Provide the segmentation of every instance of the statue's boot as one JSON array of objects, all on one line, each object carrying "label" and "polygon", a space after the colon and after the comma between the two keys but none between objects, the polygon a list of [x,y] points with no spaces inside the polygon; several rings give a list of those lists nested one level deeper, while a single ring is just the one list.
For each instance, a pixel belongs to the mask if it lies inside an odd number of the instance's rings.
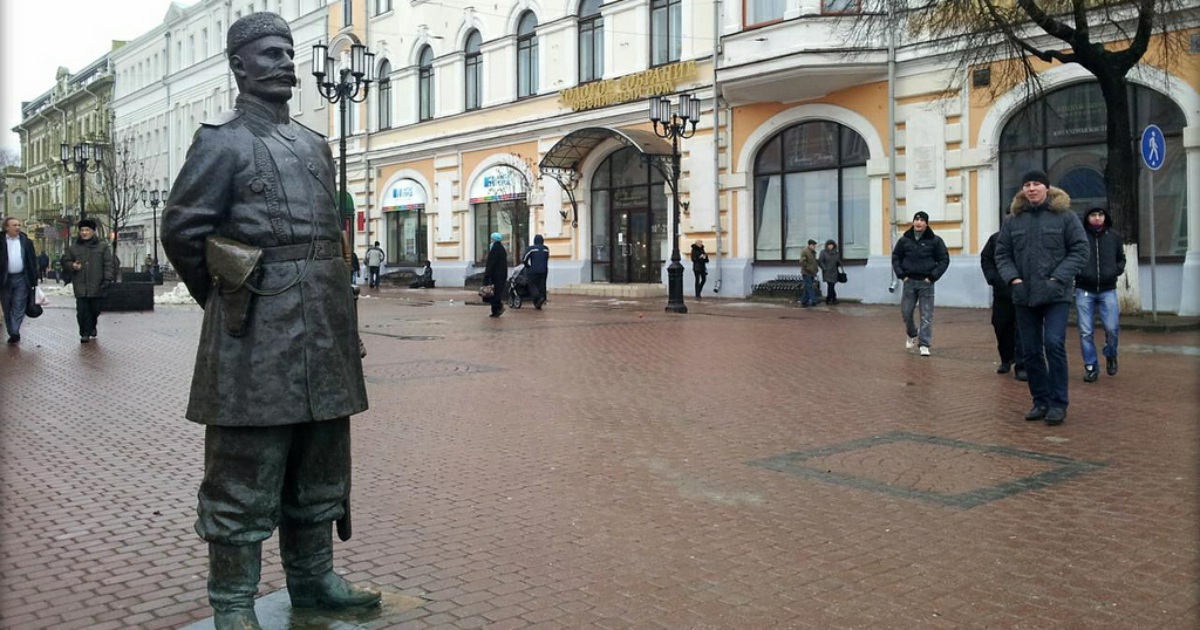
[{"label": "statue's boot", "polygon": [[328,610],[378,605],[382,594],[377,590],[351,584],[333,572],[333,546],[330,522],[309,525],[286,522],[280,525],[280,550],[289,594],[293,608],[319,608]]},{"label": "statue's boot", "polygon": [[233,545],[209,543],[209,569],[208,588],[210,604],[214,612],[214,625],[216,630],[261,630],[254,609],[254,598],[257,593],[261,570],[261,544]]}]

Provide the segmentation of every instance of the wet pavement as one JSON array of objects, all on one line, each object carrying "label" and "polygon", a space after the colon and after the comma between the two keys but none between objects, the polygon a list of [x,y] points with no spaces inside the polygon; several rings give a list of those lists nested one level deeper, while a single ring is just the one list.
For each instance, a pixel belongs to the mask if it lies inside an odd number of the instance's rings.
[{"label": "wet pavement", "polygon": [[[371,409],[353,420],[355,538],[334,546],[339,572],[387,591],[390,600],[420,603],[389,608],[386,620],[329,622],[328,628],[1071,628],[1188,629],[1200,623],[1198,424],[1200,413],[1200,331],[1122,331],[1119,375],[1084,384],[1074,329],[1068,332],[1072,403],[1064,426],[1023,421],[1030,400],[1024,384],[994,373],[996,357],[986,310],[938,308],[932,358],[906,351],[896,307],[849,305],[813,308],[724,300],[688,301],[689,315],[666,314],[663,300],[626,301],[558,296],[541,312],[526,307],[492,320],[468,291],[384,289],[359,302]],[[59,299],[37,320],[27,321],[20,346],[0,348],[0,581],[0,628],[182,628],[208,618],[204,546],[192,530],[203,430],[182,418],[202,311],[194,305],[159,305],[153,313],[104,313],[96,342],[80,345],[69,300]],[[283,576],[274,538],[266,544],[261,596],[280,602]]]}]

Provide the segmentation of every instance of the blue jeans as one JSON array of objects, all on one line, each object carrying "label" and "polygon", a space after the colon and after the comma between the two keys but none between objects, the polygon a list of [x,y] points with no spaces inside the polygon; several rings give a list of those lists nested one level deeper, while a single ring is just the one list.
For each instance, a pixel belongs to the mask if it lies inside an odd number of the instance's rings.
[{"label": "blue jeans", "polygon": [[[932,332],[932,324],[935,296],[934,284],[924,279],[909,278],[904,280],[901,305],[902,316],[905,324],[906,333],[909,338],[917,337],[919,346],[928,348],[931,344]],[[919,328],[913,318],[914,310],[919,305],[920,318]]]},{"label": "blue jeans", "polygon": [[4,322],[7,333],[11,336],[19,335],[21,326],[24,320],[31,290],[24,272],[12,274],[7,274],[7,282],[4,286],[4,294],[0,296],[0,303],[3,307],[4,313]]},{"label": "blue jeans", "polygon": [[801,301],[802,305],[815,305],[817,302],[815,292],[815,285],[816,279],[814,275],[803,274],[802,277],[803,285]]},{"label": "blue jeans", "polygon": [[1016,312],[1020,350],[1028,377],[1028,386],[1035,406],[1066,409],[1068,405],[1068,366],[1065,345],[1066,330],[1070,305],[1066,301],[1032,307],[1017,305]]},{"label": "blue jeans", "polygon": [[1098,310],[1101,324],[1105,332],[1104,357],[1116,359],[1119,333],[1119,304],[1116,290],[1093,293],[1077,288],[1075,295],[1078,327],[1084,364],[1098,367],[1098,359],[1093,337],[1095,323],[1094,314]]}]

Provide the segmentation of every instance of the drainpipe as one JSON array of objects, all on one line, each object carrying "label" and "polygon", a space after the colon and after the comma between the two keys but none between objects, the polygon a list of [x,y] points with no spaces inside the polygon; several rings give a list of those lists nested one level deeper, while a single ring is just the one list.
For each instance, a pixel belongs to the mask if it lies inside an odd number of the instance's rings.
[{"label": "drainpipe", "polygon": [[[894,252],[898,238],[898,204],[896,162],[896,49],[896,42],[894,18],[894,5],[896,0],[888,0],[887,23],[888,40],[887,47],[888,95],[888,174],[890,198],[891,247]],[[892,275],[888,290],[893,294],[899,285],[899,281],[892,270]]]},{"label": "drainpipe", "polygon": [[[713,45],[712,58],[713,78],[712,82],[713,92],[713,115],[714,119],[713,140],[713,176],[714,186],[713,201],[715,210],[716,260],[716,276],[713,288],[713,294],[719,294],[722,283],[722,236],[720,210],[722,190],[721,185],[720,153],[721,149],[720,136],[719,113],[721,100],[719,83],[717,79],[717,72],[721,41],[720,36],[721,32],[720,23],[722,0],[714,0],[713,7]],[[727,120],[731,120],[731,112],[727,109]]]}]

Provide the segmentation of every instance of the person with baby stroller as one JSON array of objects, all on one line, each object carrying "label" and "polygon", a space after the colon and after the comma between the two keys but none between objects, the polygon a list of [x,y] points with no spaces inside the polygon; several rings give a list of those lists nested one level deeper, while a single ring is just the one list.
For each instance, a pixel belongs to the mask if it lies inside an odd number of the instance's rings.
[{"label": "person with baby stroller", "polygon": [[530,292],[535,309],[540,310],[546,301],[547,296],[546,281],[548,273],[548,262],[550,255],[548,247],[544,245],[544,236],[538,233],[534,239],[534,244],[527,249],[523,259],[525,267],[522,271],[527,273],[530,286]]}]

